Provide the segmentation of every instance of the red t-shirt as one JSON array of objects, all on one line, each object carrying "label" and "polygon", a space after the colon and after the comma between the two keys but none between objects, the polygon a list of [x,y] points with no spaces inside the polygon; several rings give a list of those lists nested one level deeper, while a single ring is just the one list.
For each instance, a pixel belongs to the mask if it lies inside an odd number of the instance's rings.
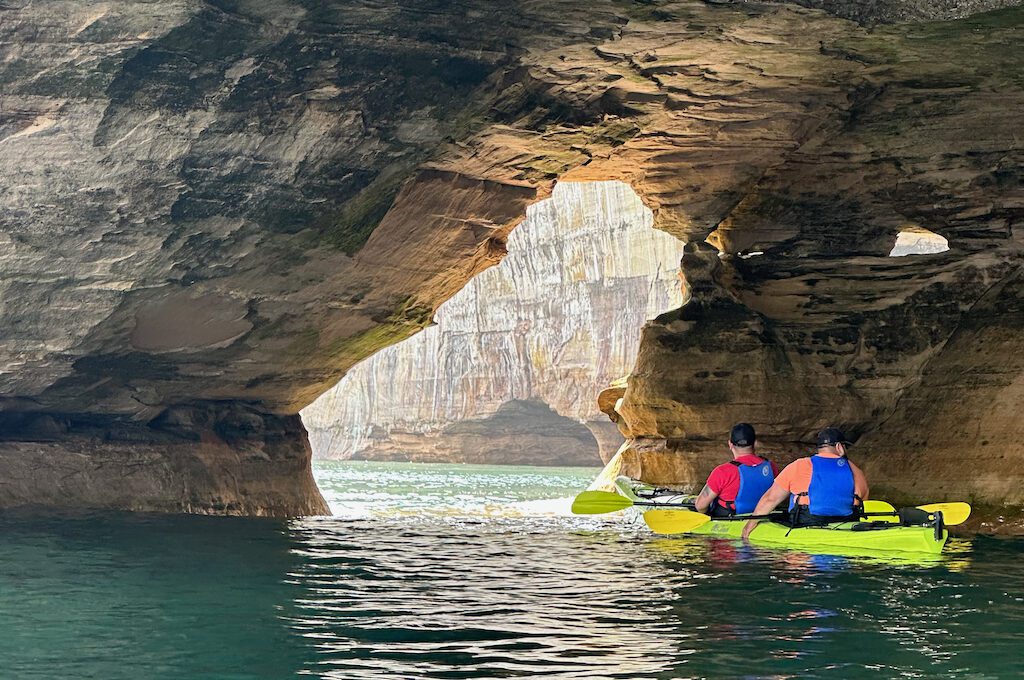
[{"label": "red t-shirt", "polygon": [[[716,467],[712,472],[707,481],[707,487],[718,495],[716,501],[721,505],[735,501],[740,485],[740,472],[736,465],[729,462]],[[767,460],[755,455],[743,455],[734,460],[739,463],[746,465],[758,465]],[[779,476],[779,469],[773,461],[771,467],[775,477]]]}]

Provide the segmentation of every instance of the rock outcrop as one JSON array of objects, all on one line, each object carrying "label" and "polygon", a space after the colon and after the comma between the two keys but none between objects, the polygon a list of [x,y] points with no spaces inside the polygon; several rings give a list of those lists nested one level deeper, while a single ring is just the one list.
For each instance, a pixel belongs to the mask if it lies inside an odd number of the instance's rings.
[{"label": "rock outcrop", "polygon": [[[994,421],[1021,407],[1010,356],[1019,353],[1008,331],[1022,321],[1014,301],[1022,259],[1019,229],[1024,211],[1024,191],[1018,175],[1024,152],[1014,133],[1023,99],[1014,39],[1023,15],[1017,8],[961,22],[883,29],[821,44],[820,56],[841,56],[858,67],[843,77],[856,85],[836,122],[821,121],[801,132],[799,145],[781,154],[715,224],[706,241],[691,237],[682,266],[693,296],[686,306],[647,325],[635,370],[615,415],[635,444],[624,456],[625,470],[653,481],[695,489],[713,465],[721,461],[724,436],[732,422],[742,419],[757,423],[768,448],[784,460],[806,450],[815,430],[829,423],[841,424],[859,440],[854,454],[864,463],[877,494],[900,500],[966,499],[989,508],[1018,506],[1024,498],[1015,468],[985,450],[993,440],[985,430],[1013,433],[1017,423]],[[948,252],[888,258],[898,232],[921,226],[948,239]]]},{"label": "rock outcrop", "polygon": [[[2,453],[17,484],[47,502],[58,482],[21,460],[35,457],[29,427],[54,432],[46,469],[78,470],[59,487],[67,504],[283,514],[324,505],[308,483],[308,451],[293,415],[369,354],[425,327],[440,304],[504,254],[506,238],[530,205],[548,196],[554,180],[624,180],[654,212],[654,226],[689,243],[682,263],[691,301],[645,327],[635,368],[615,418],[641,451],[662,451],[693,483],[731,420],[750,419],[790,452],[823,422],[839,422],[859,436],[865,466],[889,493],[971,496],[997,507],[1024,503],[1010,452],[1006,472],[980,450],[1013,436],[1018,402],[1016,281],[1021,264],[1022,154],[1021,9],[1016,7],[949,22],[867,27],[839,18],[856,3],[816,1],[825,11],[780,4],[675,2],[575,2],[216,0],[73,2],[0,2],[0,410],[4,411]],[[944,17],[992,4],[895,1],[854,8],[859,21]],[[925,228],[948,239],[948,252],[889,259],[897,232]],[[902,469],[927,425],[930,487],[884,472]],[[203,450],[211,483],[196,486],[175,462],[185,449],[198,461]],[[228,461],[263,436],[271,470]],[[241,411],[259,416],[244,440],[223,436]],[[136,476],[130,502],[114,487],[111,465]],[[192,424],[169,443],[159,429],[177,412]],[[116,430],[152,454],[133,467]],[[267,472],[288,501],[246,483]],[[967,426],[963,409],[981,409],[984,428]],[[0,506],[26,501],[0,487]],[[973,454],[986,460],[956,480]],[[238,497],[224,491],[232,474],[239,478]],[[199,447],[212,430],[215,447]]]},{"label": "rock outcrop", "polygon": [[[525,221],[509,236],[506,256],[498,266],[481,273],[437,310],[435,325],[356,366],[333,388],[302,412],[315,455],[334,458],[510,463],[518,461],[553,465],[590,464],[609,459],[624,441],[597,406],[595,395],[610,381],[629,373],[636,357],[640,329],[646,321],[681,304],[678,265],[684,245],[677,239],[653,228],[653,214],[628,186],[619,182],[559,183],[551,198],[529,207]],[[555,415],[521,405],[532,401],[547,404],[561,417],[566,433],[554,428]],[[563,444],[569,430],[576,447]],[[582,422],[593,434],[576,432]]]},{"label": "rock outcrop", "polygon": [[321,496],[309,473],[310,451],[299,416],[284,417],[268,414],[242,404],[228,402],[168,408],[151,423],[136,423],[108,417],[13,413],[0,414],[0,467],[3,471],[3,498],[6,505],[46,506],[55,508],[110,507],[129,510],[255,515],[307,515],[324,513]]}]

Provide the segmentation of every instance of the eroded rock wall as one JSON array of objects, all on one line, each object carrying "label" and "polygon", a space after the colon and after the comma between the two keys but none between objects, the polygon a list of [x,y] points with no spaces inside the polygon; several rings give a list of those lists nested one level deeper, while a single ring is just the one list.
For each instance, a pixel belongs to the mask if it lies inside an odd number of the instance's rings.
[{"label": "eroded rock wall", "polygon": [[[867,27],[837,17],[849,3],[823,3],[824,11],[779,4],[678,2],[578,2],[225,0],[89,2],[4,0],[0,14],[0,410],[27,418],[66,416],[92,432],[111,423],[135,430],[162,461],[159,419],[179,409],[206,412],[213,423],[223,403],[273,417],[301,443],[302,433],[289,420],[355,363],[424,327],[440,304],[504,254],[506,238],[529,206],[548,195],[555,180],[622,180],[654,211],[655,226],[691,244],[683,265],[692,301],[646,327],[619,423],[647,449],[681,453],[692,462],[738,417],[756,421],[778,447],[793,449],[826,420],[862,435],[865,466],[900,461],[890,442],[917,438],[918,424],[901,405],[944,403],[956,372],[961,403],[1017,405],[1004,355],[1017,355],[1016,335],[973,316],[1000,289],[1011,295],[1020,260],[1022,67],[1019,7],[951,22]],[[947,237],[949,252],[887,259],[896,233],[909,225]],[[937,428],[936,458],[947,471],[989,435],[964,428]],[[133,472],[157,480],[133,505],[160,507],[184,475],[141,464]],[[1019,502],[1018,485],[995,486],[988,471],[967,482],[996,505]],[[32,457],[27,430],[14,423],[0,448]],[[67,502],[103,506],[104,493],[68,483]],[[889,19],[883,7],[924,7],[923,3],[871,4],[863,24]],[[72,460],[80,439],[62,435],[51,450]],[[292,504],[267,501],[266,513],[317,502],[311,496]],[[309,466],[299,464],[292,489],[306,488]],[[991,415],[987,427],[1012,433],[1013,424]],[[909,493],[902,479],[875,486]],[[0,506],[21,501],[0,489]],[[944,4],[919,18],[945,16]],[[101,454],[105,438],[86,437]],[[305,446],[287,447],[301,463]]]},{"label": "eroded rock wall", "polygon": [[[876,493],[906,500],[970,499],[989,507],[1015,508],[1023,499],[1018,468],[988,451],[992,441],[977,425],[983,422],[993,431],[1014,432],[1017,426],[1007,414],[1024,406],[1013,387],[1017,344],[1005,329],[1016,326],[1016,282],[1021,267],[1020,230],[1024,200],[1019,174],[1024,151],[1015,136],[1022,99],[1016,35],[1023,17],[1018,9],[966,21],[882,29],[822,44],[821,55],[843,55],[862,66],[843,115],[805,132],[799,147],[786,151],[725,214],[703,244],[694,238],[682,263],[693,294],[690,303],[646,327],[638,361],[618,415],[636,441],[630,466],[648,479],[696,489],[724,451],[722,443],[732,421],[749,420],[757,425],[767,449],[783,460],[807,451],[815,430],[832,422],[859,438],[854,454],[869,470]],[[896,258],[887,257],[901,228],[918,226],[946,236],[950,251]]]},{"label": "eroded rock wall", "polygon": [[1013,0],[798,0],[795,4],[823,10],[835,15],[870,25],[881,23],[914,22],[960,19],[979,13],[1017,5]]},{"label": "eroded rock wall", "polygon": [[[194,510],[225,508],[214,491],[159,463],[184,447],[195,457],[211,452],[182,442],[166,444],[155,423],[174,409],[206,411],[211,422],[220,419],[219,402],[256,410],[293,436],[292,500],[241,490],[243,512],[291,514],[295,508],[324,508],[311,483],[304,434],[292,417],[361,358],[424,327],[436,306],[504,253],[504,237],[545,187],[476,165],[424,167],[442,143],[467,137],[494,96],[479,89],[509,68],[532,40],[551,45],[610,36],[624,20],[603,7],[568,6],[552,12],[502,3],[419,1],[395,4],[274,0],[47,2],[10,1],[0,4],[0,407],[31,422],[48,415],[73,418],[91,432],[113,421],[135,432],[136,450],[151,446],[153,455],[132,459],[103,437],[67,438],[64,465],[79,471],[83,447],[95,449],[93,469],[76,473],[78,479],[108,480],[109,496],[105,502],[101,482],[59,482],[40,467],[33,484],[40,503],[59,496],[65,504],[123,507],[127,504],[107,473],[120,459],[140,483],[131,508],[187,507],[165,502],[185,484]],[[8,461],[36,455],[16,418],[0,444]],[[28,496],[1,488],[0,506],[27,501]],[[61,458],[59,440],[45,454],[51,462]],[[272,482],[288,470],[261,468]]]},{"label": "eroded rock wall", "polygon": [[508,238],[508,253],[499,265],[478,275],[436,312],[435,325],[356,366],[334,387],[303,412],[315,454],[326,458],[399,459],[495,463],[594,464],[611,457],[623,440],[597,407],[596,395],[605,385],[631,371],[644,322],[681,303],[678,265],[683,245],[678,239],[653,228],[653,215],[630,188],[621,182],[559,183],[551,198],[529,207],[525,221]]}]

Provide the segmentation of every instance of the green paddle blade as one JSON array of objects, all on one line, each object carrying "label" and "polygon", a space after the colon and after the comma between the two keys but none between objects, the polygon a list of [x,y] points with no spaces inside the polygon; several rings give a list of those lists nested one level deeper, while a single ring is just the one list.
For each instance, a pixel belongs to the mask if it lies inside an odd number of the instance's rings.
[{"label": "green paddle blade", "polygon": [[617,511],[633,506],[633,501],[617,493],[596,490],[580,492],[574,500],[571,507],[571,512],[578,515],[591,514],[603,514]]},{"label": "green paddle blade", "polygon": [[971,513],[971,507],[968,503],[962,502],[949,502],[947,503],[939,503],[917,506],[918,508],[927,512],[932,513],[941,511],[943,515],[943,523],[948,526],[955,526],[961,524],[967,520]]},{"label": "green paddle blade", "polygon": [[649,528],[655,533],[666,535],[684,533],[691,531],[705,524],[711,520],[709,516],[694,511],[679,509],[653,509],[644,513],[644,519]]},{"label": "green paddle blade", "polygon": [[868,499],[863,502],[864,510],[867,514],[876,513],[895,513],[890,517],[883,516],[879,517],[874,515],[869,519],[891,523],[898,524],[900,521],[899,517],[895,515],[896,511],[895,507],[887,502],[879,500]]},{"label": "green paddle blade", "polygon": [[864,502],[864,510],[869,513],[876,512],[896,512],[895,507],[887,502],[879,500],[870,499],[865,501]]}]

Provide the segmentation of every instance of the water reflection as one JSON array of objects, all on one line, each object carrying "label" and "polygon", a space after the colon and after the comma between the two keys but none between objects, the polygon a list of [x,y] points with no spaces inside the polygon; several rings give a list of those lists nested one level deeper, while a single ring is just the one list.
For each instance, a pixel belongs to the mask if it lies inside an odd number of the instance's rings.
[{"label": "water reflection", "polygon": [[957,675],[957,659],[971,652],[963,621],[973,610],[964,606],[961,579],[970,563],[970,544],[954,543],[953,557],[939,562],[887,561],[876,556],[821,556],[753,548],[725,540],[655,538],[628,526],[579,529],[571,518],[525,518],[472,523],[451,519],[413,528],[389,518],[376,523],[316,519],[292,526],[299,553],[307,558],[294,576],[309,594],[299,602],[302,614],[290,622],[296,632],[312,640],[319,658],[303,672],[325,678],[454,677],[661,678],[700,677],[851,677]]},{"label": "water reflection", "polygon": [[[316,560],[296,574],[311,595],[299,603],[307,614],[291,622],[300,634],[314,637],[322,657],[308,672],[326,677],[400,677],[411,672],[418,677],[490,677],[557,673],[562,677],[592,677],[596,667],[611,678],[658,674],[672,658],[665,653],[665,640],[653,626],[659,620],[633,597],[634,587],[621,576],[644,577],[628,568],[636,545],[622,537],[558,531],[546,524],[460,526],[454,522],[412,531],[402,525],[376,526],[375,563],[353,579],[348,567]],[[336,556],[366,551],[351,541],[354,522],[316,521],[295,527],[296,534],[323,549],[325,540],[333,544]],[[622,552],[616,564],[585,564],[587,554],[617,546]],[[375,603],[367,612],[367,600]]]}]

